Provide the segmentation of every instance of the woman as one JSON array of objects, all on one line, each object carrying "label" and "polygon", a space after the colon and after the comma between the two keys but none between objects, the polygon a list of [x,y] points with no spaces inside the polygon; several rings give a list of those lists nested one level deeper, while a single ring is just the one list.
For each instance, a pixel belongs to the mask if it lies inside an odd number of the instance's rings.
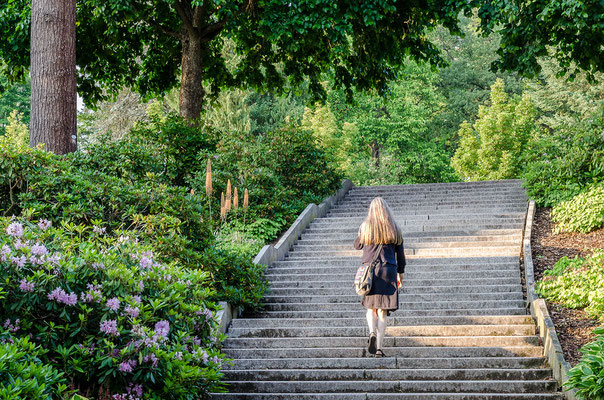
[{"label": "woman", "polygon": [[381,250],[378,258],[379,262],[375,267],[372,287],[369,293],[364,296],[361,303],[367,310],[367,321],[370,332],[368,348],[369,353],[373,354],[377,357],[385,357],[383,350],[383,342],[387,323],[386,318],[390,313],[398,309],[398,289],[402,284],[405,262],[402,233],[397,225],[387,204],[380,196],[372,200],[367,217],[360,227],[354,246],[357,250],[363,249],[362,263],[369,264],[374,257],[376,251]]}]

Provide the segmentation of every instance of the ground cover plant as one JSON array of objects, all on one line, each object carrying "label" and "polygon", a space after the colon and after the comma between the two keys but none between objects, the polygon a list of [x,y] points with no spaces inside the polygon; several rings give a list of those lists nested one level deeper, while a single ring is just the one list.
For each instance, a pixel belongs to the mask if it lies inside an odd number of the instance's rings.
[{"label": "ground cover plant", "polygon": [[604,327],[594,329],[597,336],[595,341],[585,346],[581,349],[583,356],[580,363],[569,371],[569,378],[564,386],[567,388],[572,388],[577,390],[577,397],[580,399],[590,400],[591,399],[596,400],[604,398],[604,357],[601,355],[604,354]]},{"label": "ground cover plant", "polygon": [[604,251],[596,251],[590,257],[570,259],[566,257],[561,258],[552,269],[545,272],[542,280],[537,283],[537,292],[546,299],[555,301],[569,308],[583,308],[587,313],[596,318],[600,318],[604,323]]}]

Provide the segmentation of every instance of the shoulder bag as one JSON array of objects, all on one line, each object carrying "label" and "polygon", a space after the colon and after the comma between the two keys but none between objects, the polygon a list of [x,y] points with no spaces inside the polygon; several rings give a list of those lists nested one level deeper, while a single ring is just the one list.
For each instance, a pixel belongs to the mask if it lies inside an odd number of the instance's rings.
[{"label": "shoulder bag", "polygon": [[369,265],[363,265],[359,267],[356,273],[354,281],[354,285],[357,295],[363,296],[370,292],[372,285],[375,267],[379,261],[378,261],[382,248],[382,244],[380,244],[376,250],[372,259]]}]

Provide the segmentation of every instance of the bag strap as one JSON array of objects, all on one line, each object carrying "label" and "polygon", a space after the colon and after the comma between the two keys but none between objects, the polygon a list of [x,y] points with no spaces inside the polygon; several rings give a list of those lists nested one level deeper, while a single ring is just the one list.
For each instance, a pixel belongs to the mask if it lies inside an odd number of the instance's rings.
[{"label": "bag strap", "polygon": [[373,256],[372,260],[369,265],[372,267],[374,266],[381,252],[383,245],[381,244],[379,244],[377,249]]}]

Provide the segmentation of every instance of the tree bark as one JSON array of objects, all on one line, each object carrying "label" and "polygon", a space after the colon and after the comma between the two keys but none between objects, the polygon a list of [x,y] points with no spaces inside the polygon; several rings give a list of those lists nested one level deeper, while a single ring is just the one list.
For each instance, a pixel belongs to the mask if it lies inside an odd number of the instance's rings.
[{"label": "tree bark", "polygon": [[77,147],[76,137],[77,113],[75,34],[76,20],[76,0],[32,0],[31,15],[31,108],[30,131],[30,146],[34,147],[41,143],[45,143],[45,149],[59,155],[75,151]]},{"label": "tree bark", "polygon": [[196,32],[192,32],[184,26],[182,32],[182,57],[181,61],[182,71],[181,84],[179,96],[179,105],[180,115],[189,121],[194,121],[198,120],[201,114],[205,92],[202,84],[203,74],[203,53],[204,47],[201,36]]},{"label": "tree bark", "polygon": [[374,139],[370,146],[371,151],[371,155],[374,161],[376,169],[377,168],[379,168],[380,164],[380,146],[376,139]]}]

